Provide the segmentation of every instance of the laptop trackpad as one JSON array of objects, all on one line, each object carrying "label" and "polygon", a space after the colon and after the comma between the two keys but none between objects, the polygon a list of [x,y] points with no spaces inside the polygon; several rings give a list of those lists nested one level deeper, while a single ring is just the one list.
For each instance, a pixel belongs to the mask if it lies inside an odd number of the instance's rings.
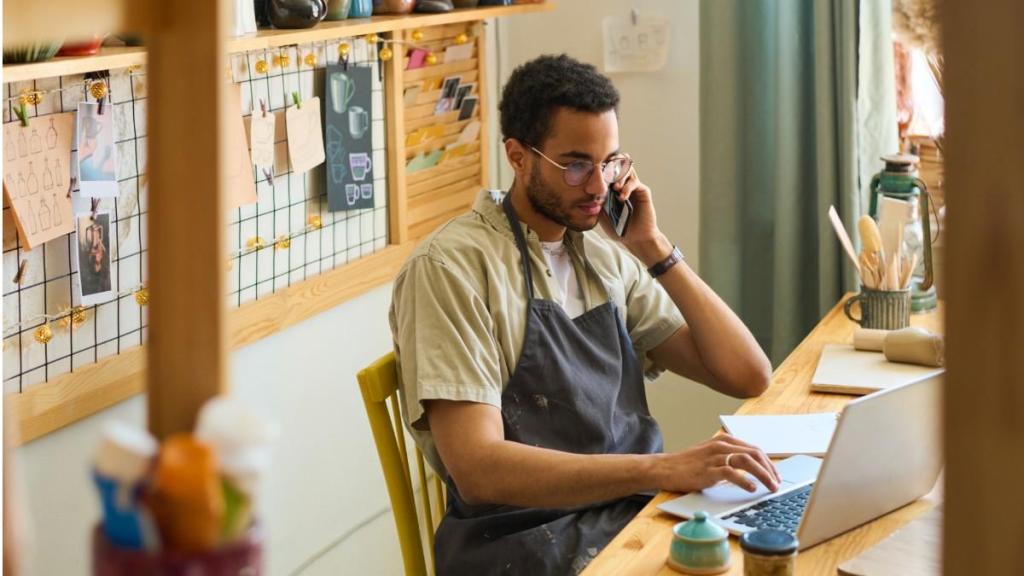
[{"label": "laptop trackpad", "polygon": [[[755,478],[758,489],[751,493],[729,482],[722,482],[699,492],[694,492],[659,505],[659,510],[689,519],[697,510],[705,510],[712,516],[717,516],[722,513],[773,494]],[[822,462],[819,458],[803,455],[795,455],[775,465],[783,480],[780,486],[780,492],[815,479]]]}]

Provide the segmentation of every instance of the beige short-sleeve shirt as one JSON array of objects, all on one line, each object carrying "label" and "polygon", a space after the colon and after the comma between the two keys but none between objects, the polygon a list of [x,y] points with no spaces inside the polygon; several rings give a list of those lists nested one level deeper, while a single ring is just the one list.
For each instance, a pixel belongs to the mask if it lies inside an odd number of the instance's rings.
[{"label": "beige short-sleeve shirt", "polygon": [[[501,407],[501,396],[518,362],[526,329],[528,295],[512,230],[499,202],[501,192],[483,190],[479,194],[471,212],[451,220],[424,240],[414,251],[395,279],[392,305],[389,316],[400,373],[403,419],[431,466],[442,475],[447,475],[435,449],[422,402],[436,399],[476,402]],[[646,353],[678,330],[685,320],[662,287],[646,271],[645,267],[622,247],[594,231],[582,233],[567,231],[565,238],[587,311],[611,299],[617,305],[638,357],[643,359],[648,380],[655,378],[662,370],[646,359]],[[553,299],[557,289],[537,235],[521,223],[526,234],[537,298]]]}]

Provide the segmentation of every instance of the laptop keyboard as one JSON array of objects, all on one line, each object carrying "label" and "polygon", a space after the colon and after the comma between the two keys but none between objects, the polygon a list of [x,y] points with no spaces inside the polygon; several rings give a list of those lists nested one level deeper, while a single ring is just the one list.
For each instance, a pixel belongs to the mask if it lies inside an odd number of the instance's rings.
[{"label": "laptop keyboard", "polygon": [[723,518],[742,525],[757,529],[776,529],[795,534],[798,526],[807,504],[813,484],[810,484],[775,498],[762,501]]}]

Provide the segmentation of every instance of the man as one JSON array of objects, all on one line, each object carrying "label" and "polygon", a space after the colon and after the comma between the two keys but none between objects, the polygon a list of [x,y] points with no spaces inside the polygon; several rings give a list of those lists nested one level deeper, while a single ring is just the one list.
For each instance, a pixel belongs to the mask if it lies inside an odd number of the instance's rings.
[{"label": "man", "polygon": [[[774,491],[780,478],[763,451],[725,435],[678,453],[663,454],[660,430],[648,411],[643,382],[665,368],[736,397],[753,397],[767,388],[771,365],[745,326],[697,276],[658,229],[651,190],[640,181],[628,155],[619,150],[616,89],[592,67],[565,56],[537,58],[514,71],[505,88],[500,108],[506,155],[515,172],[514,184],[499,205],[488,191],[480,194],[472,212],[445,224],[419,246],[396,278],[391,319],[401,374],[405,421],[435,470],[448,480],[449,505],[436,535],[437,574],[565,574],[579,571],[643,507],[655,490],[692,491],[726,480],[754,491],[751,475]],[[611,241],[592,230],[599,224],[614,237],[601,205],[609,192],[630,200],[634,208],[624,237]]]}]

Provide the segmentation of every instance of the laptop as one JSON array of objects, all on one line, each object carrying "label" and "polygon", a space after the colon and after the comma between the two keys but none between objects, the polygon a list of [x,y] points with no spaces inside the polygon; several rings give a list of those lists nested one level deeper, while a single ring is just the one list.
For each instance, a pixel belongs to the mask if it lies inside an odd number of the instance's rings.
[{"label": "laptop", "polygon": [[758,489],[752,494],[732,484],[724,482],[661,504],[659,510],[688,519],[697,511],[704,510],[728,531],[736,535],[764,528],[788,531],[797,537],[801,550],[813,546],[872,520],[923,496],[933,489],[941,469],[941,407],[943,375],[939,374],[929,378],[887,389],[851,401],[842,412],[824,460],[806,455],[795,455],[776,465],[782,479],[778,492],[771,493],[755,479]]}]

